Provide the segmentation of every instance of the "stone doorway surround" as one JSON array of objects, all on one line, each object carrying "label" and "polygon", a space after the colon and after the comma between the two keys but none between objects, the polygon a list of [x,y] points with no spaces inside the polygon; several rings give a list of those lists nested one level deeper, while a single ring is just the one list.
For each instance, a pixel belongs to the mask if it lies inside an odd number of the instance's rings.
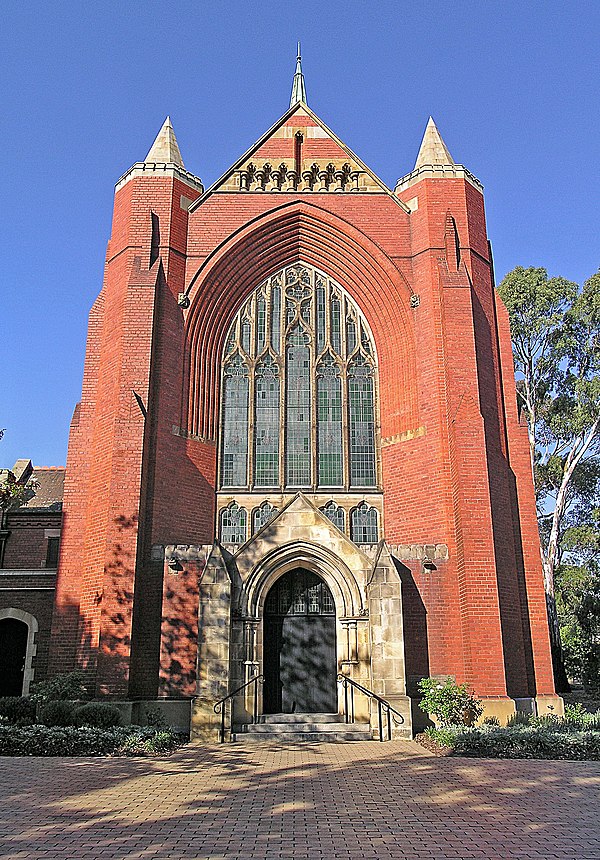
[{"label": "stone doorway surround", "polygon": [[[411,729],[410,700],[406,694],[401,583],[388,549],[383,540],[375,547],[359,547],[344,534],[302,493],[298,493],[282,510],[233,555],[215,542],[200,581],[197,695],[193,703],[191,733],[194,740],[216,740],[218,718],[213,709],[214,703],[263,670],[264,610],[267,594],[279,577],[288,571],[301,567],[320,576],[331,590],[336,610],[337,669],[389,701],[405,718],[399,730],[404,737]],[[236,724],[248,723],[253,707],[253,685],[235,699],[233,717]],[[356,700],[357,719],[371,721],[371,708],[367,699],[359,695]],[[262,713],[262,692],[258,687],[258,712]],[[340,696],[338,710],[343,710]]]}]

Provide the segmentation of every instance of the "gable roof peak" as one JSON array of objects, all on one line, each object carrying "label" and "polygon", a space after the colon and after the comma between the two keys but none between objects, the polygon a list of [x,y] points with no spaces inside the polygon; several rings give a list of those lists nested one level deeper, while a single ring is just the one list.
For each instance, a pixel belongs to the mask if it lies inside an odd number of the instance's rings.
[{"label": "gable roof peak", "polygon": [[298,43],[296,68],[293,80],[290,102],[290,108],[301,102],[306,103],[306,93],[304,77],[302,70],[301,59],[301,46],[299,40]]},{"label": "gable roof peak", "polygon": [[455,163],[432,117],[430,116],[427,124],[415,164],[415,170],[426,165],[446,165],[453,166]]}]

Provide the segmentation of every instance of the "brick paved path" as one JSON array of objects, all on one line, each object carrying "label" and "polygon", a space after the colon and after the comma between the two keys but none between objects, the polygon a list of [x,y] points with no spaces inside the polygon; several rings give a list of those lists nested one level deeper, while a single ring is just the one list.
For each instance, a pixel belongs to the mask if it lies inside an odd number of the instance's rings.
[{"label": "brick paved path", "polygon": [[0,759],[0,856],[14,860],[113,858],[185,858],[191,860],[206,858],[407,858],[575,858],[583,860],[600,857],[600,768],[597,763],[483,760],[433,757],[411,742],[349,744],[237,745],[186,748],[166,759]]}]

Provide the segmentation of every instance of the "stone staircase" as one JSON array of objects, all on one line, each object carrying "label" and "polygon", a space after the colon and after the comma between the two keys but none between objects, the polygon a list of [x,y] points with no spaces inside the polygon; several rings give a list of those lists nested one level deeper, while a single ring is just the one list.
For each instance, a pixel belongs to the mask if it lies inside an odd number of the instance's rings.
[{"label": "stone staircase", "polygon": [[298,742],[303,741],[328,743],[335,742],[368,741],[374,739],[369,723],[357,723],[345,724],[340,714],[295,714],[271,714],[259,716],[259,723],[234,726],[232,741],[255,742],[273,741]]}]

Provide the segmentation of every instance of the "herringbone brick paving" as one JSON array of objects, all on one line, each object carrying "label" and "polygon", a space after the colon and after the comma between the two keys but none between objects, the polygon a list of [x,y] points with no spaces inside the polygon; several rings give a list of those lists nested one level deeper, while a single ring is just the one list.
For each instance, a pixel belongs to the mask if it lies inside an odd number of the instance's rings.
[{"label": "herringbone brick paving", "polygon": [[319,858],[414,858],[420,860],[471,858],[575,858],[581,860],[600,858],[600,767],[595,763],[435,758],[413,743],[289,744],[190,746],[165,759],[72,759],[0,758],[0,796],[2,800],[0,855],[7,860],[78,860],[126,858],[133,860],[248,858],[315,860]]}]

